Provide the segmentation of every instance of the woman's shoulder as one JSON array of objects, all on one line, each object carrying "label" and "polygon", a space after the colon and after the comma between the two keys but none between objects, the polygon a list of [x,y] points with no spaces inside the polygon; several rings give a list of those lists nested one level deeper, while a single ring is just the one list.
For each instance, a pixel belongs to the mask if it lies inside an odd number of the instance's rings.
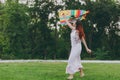
[{"label": "woman's shoulder", "polygon": [[79,33],[79,30],[76,30],[76,33]]},{"label": "woman's shoulder", "polygon": [[72,28],[72,32],[76,33],[74,34],[79,34],[79,30],[73,29]]},{"label": "woman's shoulder", "polygon": [[76,31],[76,29],[71,29],[72,31]]},{"label": "woman's shoulder", "polygon": [[76,30],[75,27],[72,27],[71,30],[74,30],[72,31]]},{"label": "woman's shoulder", "polygon": [[75,30],[75,33],[79,34],[79,30]]}]

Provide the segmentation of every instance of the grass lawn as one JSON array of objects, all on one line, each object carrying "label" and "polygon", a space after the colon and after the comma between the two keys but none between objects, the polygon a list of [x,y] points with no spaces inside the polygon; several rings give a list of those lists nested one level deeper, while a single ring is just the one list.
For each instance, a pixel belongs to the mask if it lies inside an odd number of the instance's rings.
[{"label": "grass lawn", "polygon": [[[0,63],[0,80],[66,80],[66,79],[68,75],[66,73],[65,75],[65,70],[67,63],[61,62],[60,63],[56,62],[57,63],[51,62],[52,63],[48,62],[29,62],[27,63]],[[114,64],[116,63],[111,64],[107,64],[103,63],[104,64],[98,63],[84,63],[83,66],[84,66],[85,76],[82,78],[79,77],[79,73],[77,73],[75,74],[75,78],[72,80],[120,80],[120,64]]]}]

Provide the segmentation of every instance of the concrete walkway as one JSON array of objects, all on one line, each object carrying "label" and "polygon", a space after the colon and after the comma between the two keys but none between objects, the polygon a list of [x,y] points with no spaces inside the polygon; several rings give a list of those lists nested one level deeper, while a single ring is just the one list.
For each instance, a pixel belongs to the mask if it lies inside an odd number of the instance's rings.
[{"label": "concrete walkway", "polygon": [[[20,62],[67,62],[67,60],[0,60],[0,63],[7,63]],[[82,60],[82,63],[120,63],[120,60]]]}]

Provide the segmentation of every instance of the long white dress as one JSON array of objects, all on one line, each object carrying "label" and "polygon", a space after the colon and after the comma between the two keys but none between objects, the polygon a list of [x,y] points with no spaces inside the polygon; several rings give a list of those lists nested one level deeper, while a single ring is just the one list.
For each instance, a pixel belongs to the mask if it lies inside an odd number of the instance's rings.
[{"label": "long white dress", "polygon": [[79,34],[75,31],[77,30],[72,30],[70,35],[71,37],[71,50],[70,55],[68,60],[68,64],[66,68],[66,73],[70,74],[74,74],[74,73],[79,71],[80,68],[84,68],[83,67],[81,63],[81,59],[80,56],[82,48],[81,43],[81,39],[80,41]]}]

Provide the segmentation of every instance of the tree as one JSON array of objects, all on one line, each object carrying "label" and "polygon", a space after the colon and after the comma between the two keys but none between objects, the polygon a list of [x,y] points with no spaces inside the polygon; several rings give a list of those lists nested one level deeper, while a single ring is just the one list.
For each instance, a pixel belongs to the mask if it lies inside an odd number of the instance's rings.
[{"label": "tree", "polygon": [[7,42],[5,42],[9,44],[5,46],[9,48],[8,49],[7,51],[6,49],[4,53],[7,53],[9,56],[9,54],[13,54],[19,58],[22,58],[23,56],[23,55],[27,54],[27,48],[28,44],[27,43],[28,23],[29,19],[27,13],[26,15],[27,11],[27,6],[17,3],[16,2],[11,0],[7,0],[5,4],[4,3],[4,8],[2,12],[5,13],[1,15],[1,22],[2,20],[1,25],[2,25],[1,27],[1,31],[2,31],[5,38],[4,37],[5,41],[7,38]]},{"label": "tree", "polygon": [[[93,44],[92,47],[93,51],[94,50],[98,48],[102,49],[100,50],[105,49],[105,51],[109,51],[107,55],[107,56],[111,56],[111,59],[113,59],[113,52],[114,54],[117,53],[115,51],[119,51],[115,49],[117,48],[114,48],[118,45],[116,43],[111,43],[112,40],[112,42],[116,41],[115,42],[119,40],[116,34],[115,33],[117,29],[113,26],[117,23],[116,22],[120,21],[119,20],[119,14],[120,8],[119,10],[120,6],[119,5],[114,2],[116,1],[111,0],[107,1],[109,0],[99,0],[95,2],[88,1],[86,0],[86,4],[87,2],[86,8],[90,10],[90,14],[88,18],[90,21],[90,23],[93,28],[92,30],[95,32],[92,32],[92,36],[91,36]],[[107,34],[106,30],[110,32]],[[114,39],[113,37],[114,34]],[[114,44],[114,46],[112,45]],[[94,26],[95,25],[97,26]],[[117,52],[118,53],[120,52]],[[115,59],[115,56],[114,57]]]},{"label": "tree", "polygon": [[34,7],[31,7],[30,10],[30,14],[29,14],[31,18],[31,24],[29,28],[29,34],[31,38],[30,37],[31,47],[31,52],[33,57],[35,56],[40,57],[46,59],[48,54],[48,50],[52,49],[51,48],[51,44],[52,45],[54,44],[54,40],[51,36],[51,32],[50,34],[51,30],[49,28],[48,23],[48,19],[49,13],[53,12],[52,11],[52,7],[53,9],[54,5],[53,3],[48,1],[49,0],[44,0],[38,1],[40,0],[35,0],[35,2]]}]

